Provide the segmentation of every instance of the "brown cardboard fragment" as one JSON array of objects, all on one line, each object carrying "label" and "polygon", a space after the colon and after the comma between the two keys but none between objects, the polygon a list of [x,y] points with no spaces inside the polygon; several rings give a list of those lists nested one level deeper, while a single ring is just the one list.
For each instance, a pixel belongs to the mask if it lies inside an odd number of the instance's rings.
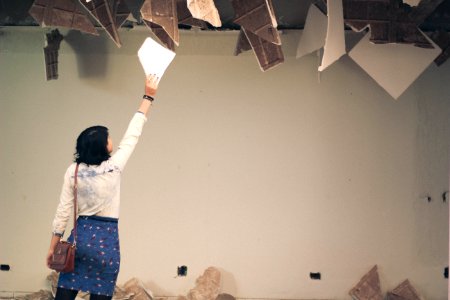
[{"label": "brown cardboard fragment", "polygon": [[243,28],[242,29],[250,44],[257,58],[259,64],[262,71],[266,71],[284,62],[284,56],[282,50],[281,45],[274,44],[263,39],[251,32],[246,30],[247,29]]},{"label": "brown cardboard fragment", "polygon": [[60,32],[56,29],[46,34],[46,47],[44,47],[44,53],[46,68],[46,76],[47,80],[56,80],[58,77],[58,53],[60,46],[61,41],[63,40],[63,36],[59,33]]},{"label": "brown cardboard fragment", "polygon": [[197,27],[202,29],[206,29],[209,27],[208,26],[205,21],[194,18],[189,10],[187,6],[186,0],[178,0],[177,3],[177,9],[178,23],[181,24],[189,26]]},{"label": "brown cardboard fragment", "polygon": [[161,42],[167,48],[175,52],[175,44],[171,37],[168,34],[162,27],[157,24],[148,21],[144,19],[144,23],[154,34]]},{"label": "brown cardboard fragment", "polygon": [[363,276],[357,285],[348,292],[354,299],[361,300],[383,300],[382,292],[381,291],[380,282],[377,270],[376,264],[367,274]]},{"label": "brown cardboard fragment", "polygon": [[113,14],[115,18],[116,29],[119,29],[127,19],[130,15],[131,11],[125,1],[126,0],[117,0],[114,7]]},{"label": "brown cardboard fragment", "polygon": [[35,0],[28,12],[41,26],[45,27],[49,26],[64,27],[77,30],[94,35],[98,35],[98,33],[94,26],[79,3],[75,0]]},{"label": "brown cardboard fragment", "polygon": [[435,32],[430,34],[430,37],[442,50],[441,54],[434,60],[435,64],[439,66],[441,65],[450,58],[450,33],[443,31],[438,31],[440,32]]},{"label": "brown cardboard fragment", "polygon": [[450,55],[450,32],[448,32],[446,28],[446,24],[450,24],[450,1],[447,0],[443,2],[436,8],[432,14],[430,14],[424,22],[424,25],[429,24],[439,24],[435,31],[428,34],[430,37],[442,50],[441,54],[436,58],[434,62],[439,66],[449,59]]},{"label": "brown cardboard fragment", "polygon": [[187,300],[215,300],[219,294],[221,276],[220,272],[217,268],[213,267],[208,267],[201,276],[197,278],[196,282],[196,286],[190,290],[187,296]]},{"label": "brown cardboard fragment", "polygon": [[202,20],[206,21],[215,27],[219,27],[222,25],[221,21],[220,16],[216,7],[213,0],[187,0],[187,6],[193,17]]},{"label": "brown cardboard fragment", "polygon": [[[344,15],[345,23],[356,31],[360,31],[369,26],[371,34],[370,41],[374,43],[390,43],[413,44],[416,46],[426,48],[432,48],[432,46],[419,30],[418,26],[423,20],[425,15],[429,10],[421,6],[411,8],[408,4],[403,4],[402,0],[343,0],[344,8]],[[443,1],[441,0],[435,0],[431,5],[436,5],[436,1]]]},{"label": "brown cardboard fragment", "polygon": [[408,279],[407,279],[400,284],[392,291],[387,293],[387,300],[421,300],[423,299],[419,294],[416,289],[412,286]]},{"label": "brown cardboard fragment", "polygon": [[281,45],[281,40],[278,32],[276,28],[277,24],[274,13],[271,0],[256,0],[252,1],[244,0],[231,0],[235,11],[235,17],[234,22],[240,25],[249,31],[263,39],[274,44]]},{"label": "brown cardboard fragment", "polygon": [[95,19],[106,31],[110,37],[111,37],[118,47],[121,47],[121,43],[119,35],[117,29],[116,20],[114,14],[115,7],[118,0],[80,0],[80,2],[91,14]]},{"label": "brown cardboard fragment", "polygon": [[[141,14],[144,20],[149,22],[152,24],[159,25],[159,27],[149,26],[149,27],[161,40],[160,36],[165,36],[158,32],[160,27],[164,30],[173,42],[178,46],[179,44],[178,17],[177,19],[177,7],[176,0],[145,0],[145,1],[141,8]],[[162,40],[163,44],[165,42]],[[146,21],[147,27],[148,25]]]}]

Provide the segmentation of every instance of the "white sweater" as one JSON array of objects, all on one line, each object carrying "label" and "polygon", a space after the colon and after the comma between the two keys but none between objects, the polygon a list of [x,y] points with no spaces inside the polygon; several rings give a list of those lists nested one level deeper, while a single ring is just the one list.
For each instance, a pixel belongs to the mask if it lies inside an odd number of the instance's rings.
[{"label": "white sweater", "polygon": [[[118,147],[116,152],[107,160],[98,165],[87,165],[83,163],[79,164],[78,177],[78,210],[77,215],[89,216],[94,215],[115,218],[119,218],[120,196],[120,188],[121,174],[140,137],[144,125],[147,119],[144,114],[137,112],[130,122],[127,130]],[[65,174],[59,204],[53,222],[53,233],[62,235],[66,229],[67,223],[73,211],[74,193],[74,176],[76,163],[72,163],[68,168]]]}]

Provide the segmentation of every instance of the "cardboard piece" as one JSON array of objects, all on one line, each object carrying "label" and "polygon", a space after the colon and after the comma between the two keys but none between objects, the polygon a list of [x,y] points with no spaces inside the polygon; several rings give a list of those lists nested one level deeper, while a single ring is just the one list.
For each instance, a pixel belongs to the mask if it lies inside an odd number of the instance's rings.
[{"label": "cardboard piece", "polygon": [[419,294],[416,289],[412,286],[408,279],[407,279],[400,284],[392,291],[387,293],[387,300],[423,300],[423,299]]},{"label": "cardboard piece", "polygon": [[438,31],[440,32],[431,33],[430,37],[442,50],[441,54],[433,61],[439,66],[441,65],[450,58],[450,33],[443,31]]},{"label": "cardboard piece", "polygon": [[29,14],[43,27],[51,26],[58,27],[65,27],[77,30],[94,35],[98,35],[98,33],[94,26],[77,0],[60,0],[56,1],[52,0],[35,0],[29,10]]},{"label": "cardboard piece", "polygon": [[[167,34],[174,43],[178,46],[179,44],[179,33],[178,29],[177,8],[176,0],[145,0],[145,1],[141,8],[141,14],[144,20],[149,22],[160,26]],[[149,26],[152,31],[157,34],[154,29],[158,27]],[[162,35],[159,33],[160,37]]]},{"label": "cardboard piece", "polygon": [[274,44],[265,40],[261,38],[257,35],[249,31],[244,28],[240,28],[244,33],[256,56],[259,64],[262,71],[266,71],[284,62],[284,56],[282,50],[281,45]]},{"label": "cardboard piece", "polygon": [[113,12],[113,16],[115,17],[115,21],[116,29],[119,29],[128,18],[131,13],[131,11],[125,1],[126,0],[117,0]]},{"label": "cardboard piece", "polygon": [[206,21],[212,25],[216,27],[221,27],[222,23],[221,22],[220,16],[216,7],[213,0],[187,0],[187,6],[193,17],[202,20]]},{"label": "cardboard piece", "polygon": [[302,33],[298,46],[297,51],[296,58],[299,58],[312,52],[321,49],[325,44],[326,37],[327,33],[327,29],[328,19],[314,4],[310,5],[305,23],[305,27]]},{"label": "cardboard piece", "polygon": [[92,16],[106,31],[118,47],[121,47],[121,43],[119,35],[117,30],[116,19],[114,14],[115,8],[115,3],[117,3],[117,0],[110,0],[111,4],[108,0],[92,0],[88,2],[87,0],[79,0],[82,5],[89,11]]},{"label": "cardboard piece", "polygon": [[[349,56],[363,69],[382,87],[395,99],[399,97],[433,61],[442,51],[437,45],[432,49],[421,48],[403,44],[373,44],[370,40],[370,34],[366,34],[356,46],[349,52]],[[434,43],[430,39],[429,43]]]},{"label": "cardboard piece", "polygon": [[433,47],[420,31],[418,27],[436,8],[443,0],[429,0],[421,1],[418,6],[413,8],[399,0],[393,0],[389,1],[381,0],[344,0],[344,11],[345,23],[349,25],[355,31],[361,31],[369,26],[371,34],[370,41],[374,43],[390,43],[413,44],[419,47],[428,48]]},{"label": "cardboard piece", "polygon": [[343,13],[343,9],[342,0],[334,0],[332,1],[328,1],[328,19],[326,39],[324,47],[324,52],[321,64],[318,69],[320,71],[324,70],[333,63],[346,53],[345,44],[344,22]]},{"label": "cardboard piece", "polygon": [[349,291],[350,296],[354,299],[361,300],[383,300],[380,283],[376,264],[367,274],[363,276],[357,285]]},{"label": "cardboard piece", "polygon": [[63,40],[63,36],[59,33],[60,32],[56,29],[46,34],[46,45],[44,48],[44,53],[46,68],[46,76],[47,80],[56,80],[58,77],[58,53],[60,46],[61,41]]},{"label": "cardboard piece", "polygon": [[209,27],[208,26],[205,21],[194,18],[188,8],[185,0],[178,0],[177,3],[177,11],[178,23],[181,24],[189,26],[197,27],[202,29],[206,29]]},{"label": "cardboard piece", "polygon": [[160,26],[154,23],[148,21],[144,19],[144,23],[153,33],[167,49],[170,49],[171,51],[175,51],[175,44],[174,42],[165,30]]},{"label": "cardboard piece", "polygon": [[248,31],[269,42],[279,45],[281,45],[281,40],[277,29],[277,24],[274,13],[271,0],[256,0],[252,1],[244,0],[232,0],[232,3],[235,10],[235,17],[234,22],[242,26]]},{"label": "cardboard piece", "polygon": [[146,38],[146,39],[140,48],[138,52],[138,57],[146,75],[155,75],[160,79],[163,75],[165,71],[175,57],[175,53],[167,49],[156,42],[150,38]]}]

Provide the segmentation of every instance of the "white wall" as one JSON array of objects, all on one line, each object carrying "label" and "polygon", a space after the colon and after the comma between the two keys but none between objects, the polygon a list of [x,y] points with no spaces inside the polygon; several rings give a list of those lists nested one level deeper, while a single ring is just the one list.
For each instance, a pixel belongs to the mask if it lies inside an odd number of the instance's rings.
[{"label": "white wall", "polygon": [[[221,269],[223,276],[222,290],[239,297],[266,298],[326,298],[349,299],[348,291],[373,265],[378,264],[383,291],[388,291],[408,277],[426,299],[447,299],[447,281],[443,276],[444,267],[448,265],[448,205],[439,198],[448,187],[450,116],[450,62],[439,68],[433,65],[396,101],[346,56],[322,73],[319,84],[315,54],[296,60],[295,52],[300,32],[286,32],[283,36],[284,64],[266,73],[261,72],[252,53],[233,57],[237,32],[182,32],[177,58],[162,80],[155,105],[141,141],[124,174],[120,223],[122,252],[122,264],[119,283],[134,277],[142,279],[158,295],[185,295],[206,267],[213,265]],[[118,50],[110,40],[71,33],[61,45],[58,81],[45,82],[42,48],[45,30],[38,28],[2,28],[0,32],[0,264],[11,264],[11,272],[0,272],[0,290],[33,291],[45,287],[46,268],[44,262],[64,171],[72,159],[75,139],[82,129],[99,123],[108,126],[114,141],[118,142],[143,93],[144,77],[135,53],[149,32],[143,29],[121,32],[124,46]],[[188,265],[187,278],[174,278],[179,265]],[[322,272],[322,281],[312,281],[309,272]],[[422,198],[429,194],[433,199],[430,204]]]}]

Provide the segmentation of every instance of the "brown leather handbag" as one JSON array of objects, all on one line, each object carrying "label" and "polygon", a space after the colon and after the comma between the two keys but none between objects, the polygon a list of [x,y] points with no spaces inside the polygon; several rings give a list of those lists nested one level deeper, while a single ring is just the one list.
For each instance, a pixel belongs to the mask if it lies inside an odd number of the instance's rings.
[{"label": "brown leather handbag", "polygon": [[73,243],[69,243],[68,241],[59,241],[56,246],[50,264],[50,268],[56,271],[65,273],[74,271],[75,263],[75,252],[76,248],[77,228],[76,220],[77,208],[77,177],[79,164],[77,164],[75,169],[74,198],[74,215],[73,238]]}]

